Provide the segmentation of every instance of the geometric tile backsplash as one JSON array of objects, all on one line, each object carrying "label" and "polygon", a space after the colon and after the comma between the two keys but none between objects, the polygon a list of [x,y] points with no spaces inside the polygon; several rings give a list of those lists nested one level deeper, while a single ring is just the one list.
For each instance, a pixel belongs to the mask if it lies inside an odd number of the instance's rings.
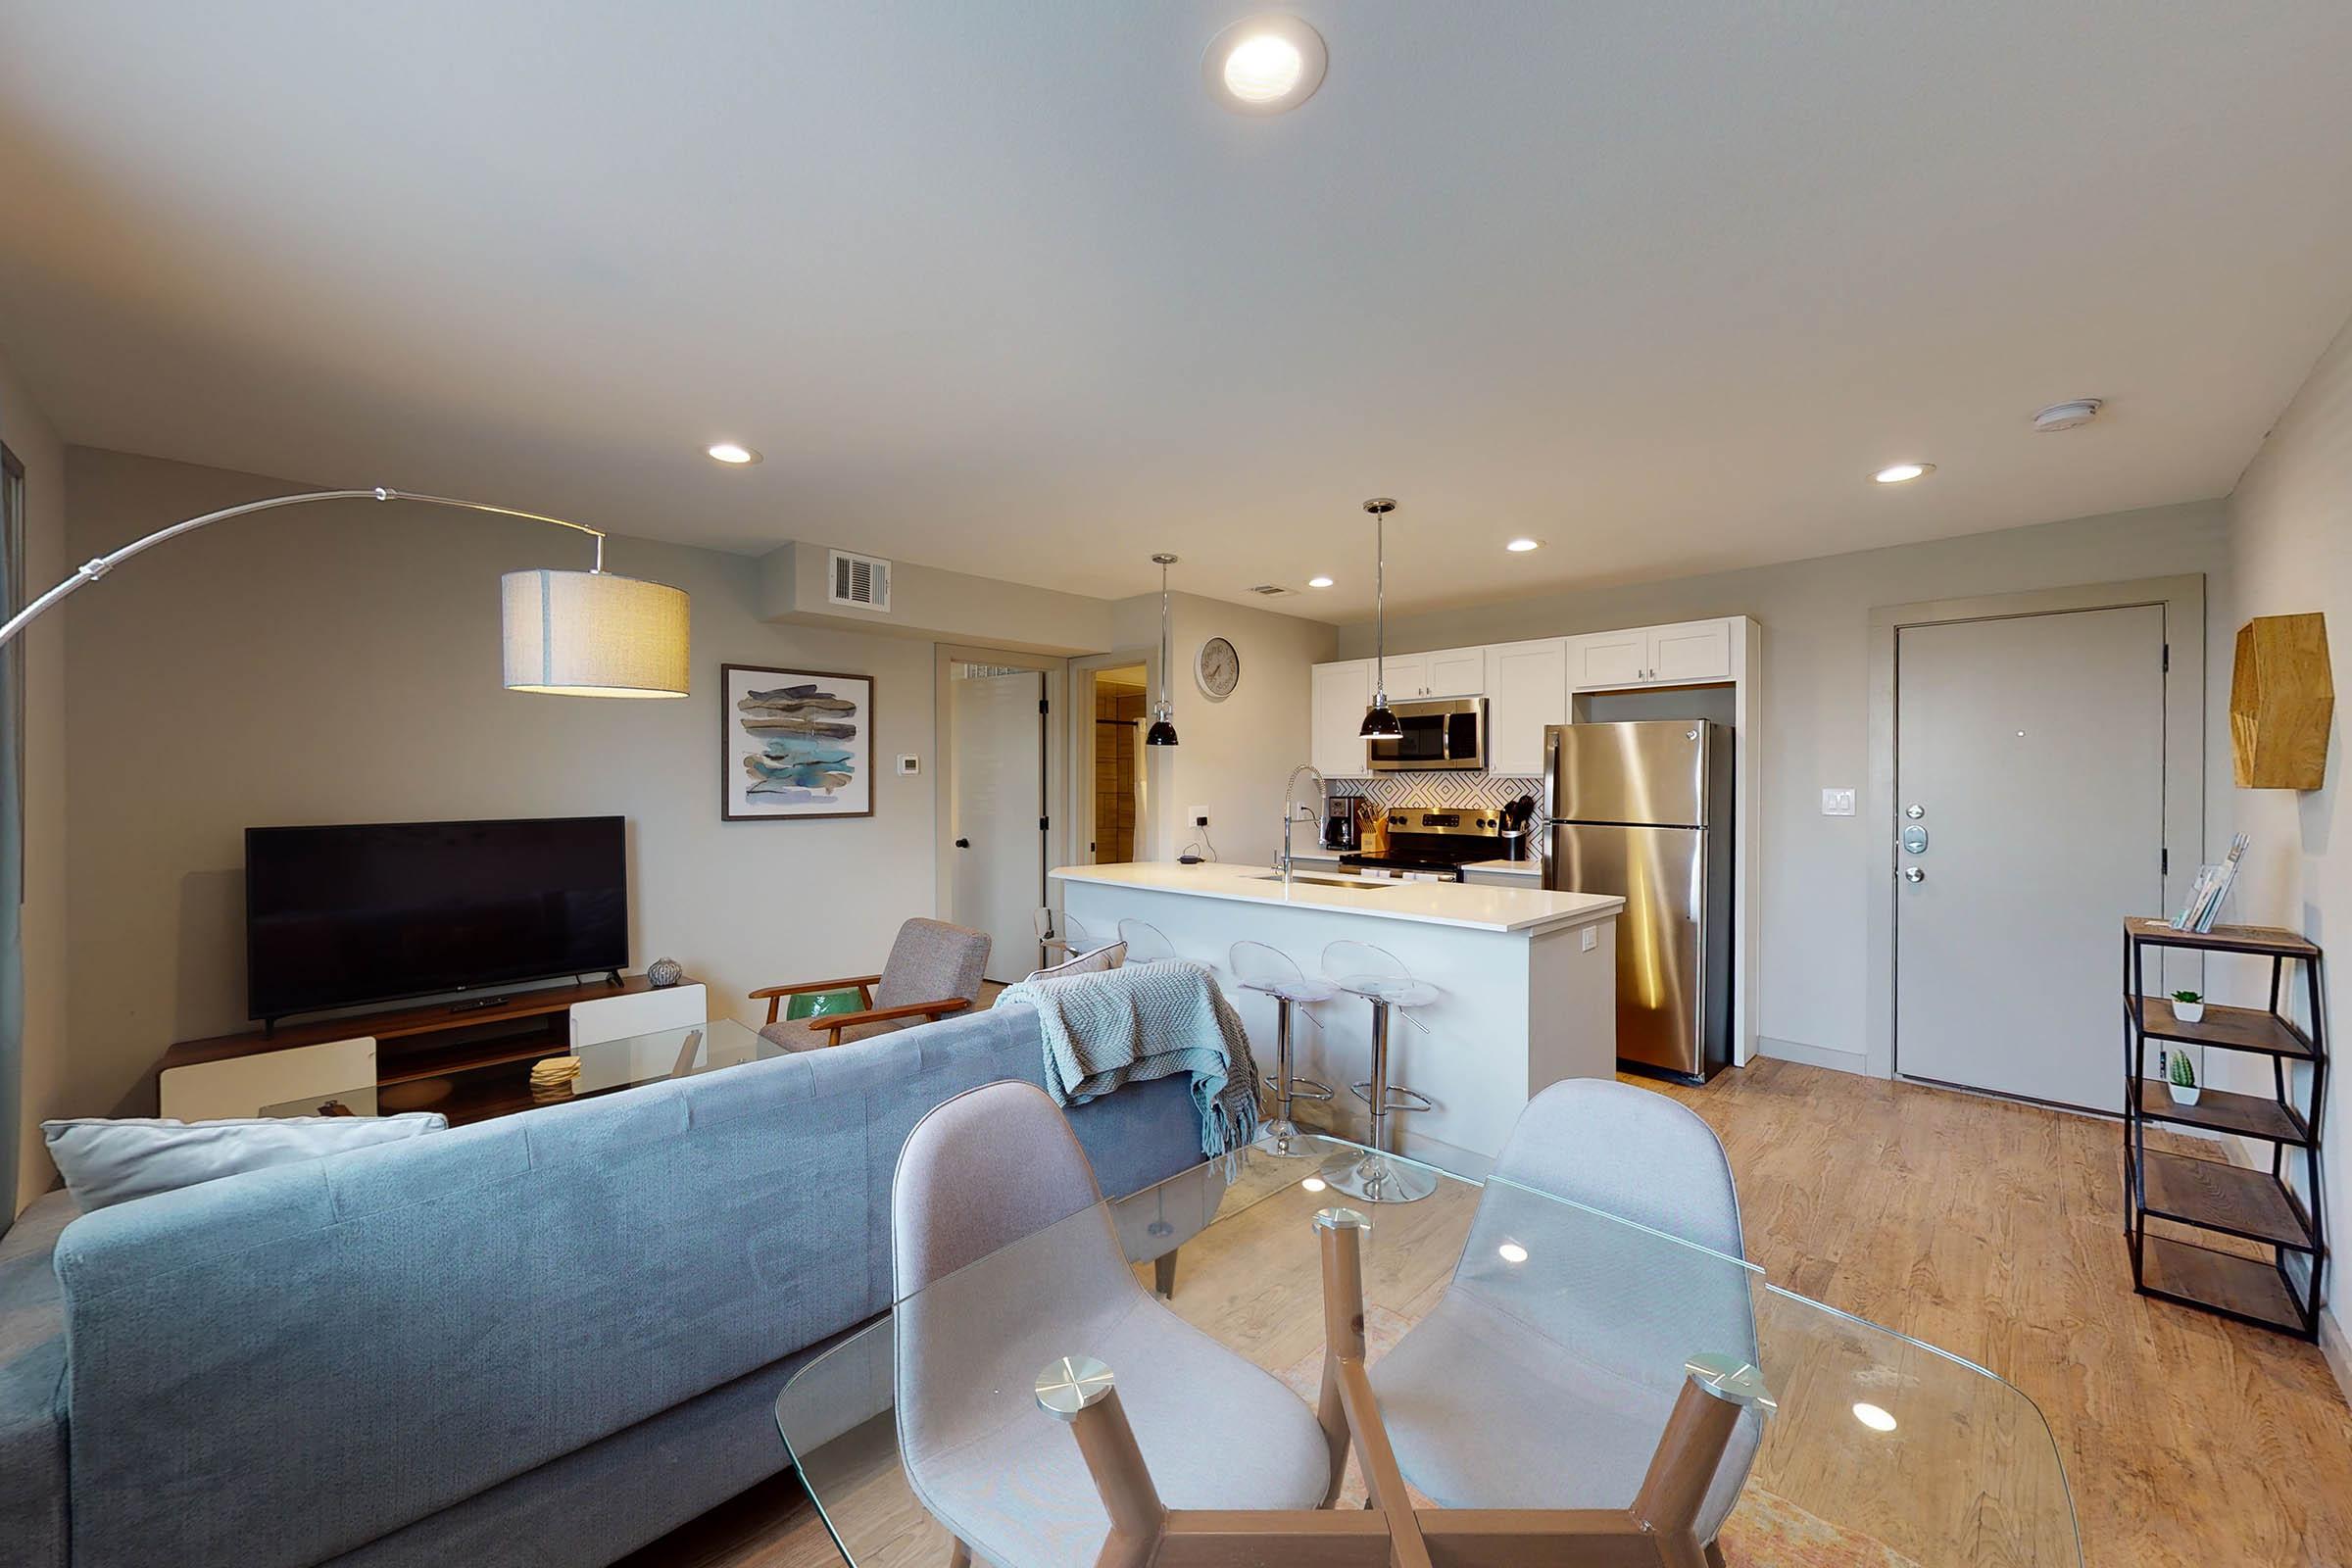
[{"label": "geometric tile backsplash", "polygon": [[1499,776],[1479,772],[1435,772],[1380,774],[1370,778],[1333,781],[1331,793],[1359,795],[1387,808],[1400,805],[1427,806],[1443,808],[1497,808],[1523,795],[1535,796],[1541,804],[1543,781],[1539,778]]}]

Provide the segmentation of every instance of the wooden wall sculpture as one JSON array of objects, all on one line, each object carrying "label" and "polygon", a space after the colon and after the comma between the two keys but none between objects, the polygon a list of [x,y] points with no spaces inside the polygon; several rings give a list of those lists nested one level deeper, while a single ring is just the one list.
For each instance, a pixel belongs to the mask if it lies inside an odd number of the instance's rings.
[{"label": "wooden wall sculpture", "polygon": [[2332,682],[2324,614],[2314,613],[2254,617],[2236,635],[2230,706],[2234,783],[2241,788],[2320,789],[2323,785],[2333,704]]}]

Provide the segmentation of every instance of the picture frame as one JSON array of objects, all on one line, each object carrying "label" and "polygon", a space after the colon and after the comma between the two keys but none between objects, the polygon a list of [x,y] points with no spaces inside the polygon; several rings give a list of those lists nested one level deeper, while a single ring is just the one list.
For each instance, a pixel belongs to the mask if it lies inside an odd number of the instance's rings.
[{"label": "picture frame", "polygon": [[869,675],[729,663],[721,665],[720,721],[722,821],[782,821],[874,816],[874,680]]}]

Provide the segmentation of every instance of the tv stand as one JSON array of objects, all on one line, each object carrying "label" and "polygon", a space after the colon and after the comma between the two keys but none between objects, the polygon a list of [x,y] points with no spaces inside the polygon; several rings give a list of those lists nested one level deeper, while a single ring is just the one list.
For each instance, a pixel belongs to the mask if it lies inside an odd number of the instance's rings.
[{"label": "tv stand", "polygon": [[[172,1045],[160,1063],[163,1072],[364,1037],[375,1041],[377,1088],[465,1075],[564,1054],[569,1050],[568,1012],[573,1004],[653,989],[643,975],[621,976],[616,971],[604,977],[453,1004],[447,1001],[273,1026]],[[453,1121],[460,1119],[468,1098],[463,1081],[449,1107]]]}]

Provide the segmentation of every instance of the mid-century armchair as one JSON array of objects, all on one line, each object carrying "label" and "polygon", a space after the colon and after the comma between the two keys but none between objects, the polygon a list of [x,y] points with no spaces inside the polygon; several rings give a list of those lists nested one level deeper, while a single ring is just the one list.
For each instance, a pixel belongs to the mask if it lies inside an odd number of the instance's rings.
[{"label": "mid-century armchair", "polygon": [[[902,925],[881,973],[767,987],[749,992],[750,998],[769,1003],[762,1036],[791,1051],[808,1050],[867,1038],[970,1008],[978,1001],[992,939],[985,933],[927,918],[913,918]],[[861,1009],[793,1020],[779,1017],[786,1000],[795,996],[856,989]]]}]

